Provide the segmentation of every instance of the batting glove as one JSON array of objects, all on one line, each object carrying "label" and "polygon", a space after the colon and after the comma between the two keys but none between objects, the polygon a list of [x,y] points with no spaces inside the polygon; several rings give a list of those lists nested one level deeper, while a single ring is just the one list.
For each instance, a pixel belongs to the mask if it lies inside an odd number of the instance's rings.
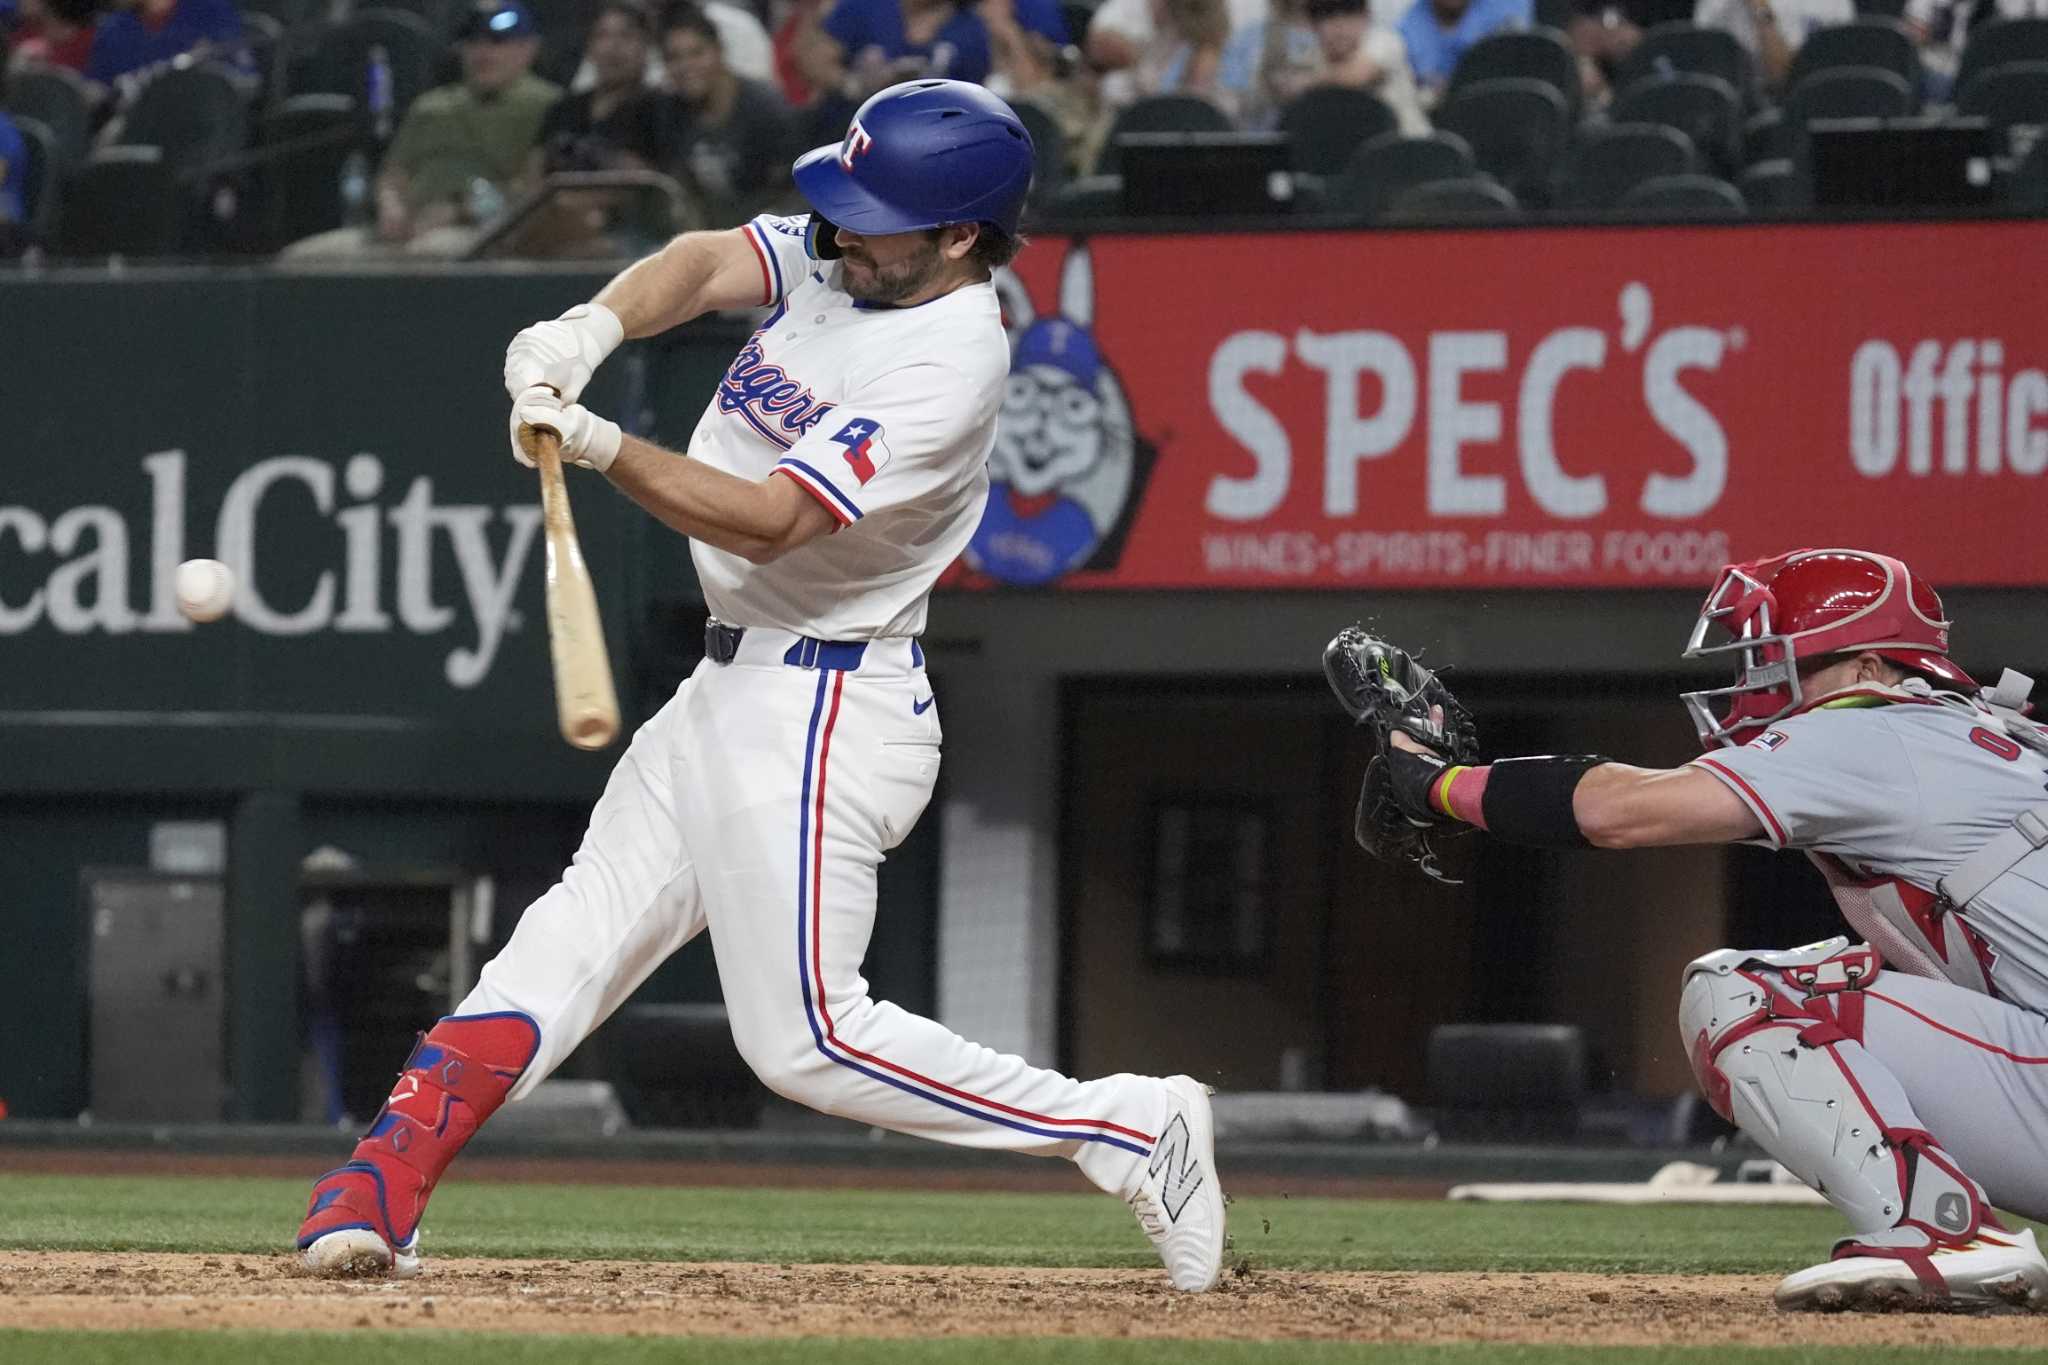
[{"label": "batting glove", "polygon": [[556,320],[539,322],[519,332],[508,347],[503,374],[508,395],[516,399],[530,387],[543,384],[558,393],[566,405],[576,403],[596,368],[623,342],[623,325],[611,309],[601,304],[590,303],[571,308]]},{"label": "batting glove", "polygon": [[533,462],[527,455],[520,440],[521,426],[549,429],[559,434],[562,459],[604,473],[619,454],[623,437],[621,427],[578,404],[565,405],[548,387],[537,385],[516,396],[510,418],[511,445],[515,460],[531,469]]}]

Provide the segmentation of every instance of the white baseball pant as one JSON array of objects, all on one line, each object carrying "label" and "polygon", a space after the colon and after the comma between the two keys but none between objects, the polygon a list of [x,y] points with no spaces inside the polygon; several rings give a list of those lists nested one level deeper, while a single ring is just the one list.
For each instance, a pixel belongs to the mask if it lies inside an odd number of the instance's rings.
[{"label": "white baseball pant", "polygon": [[860,973],[876,913],[876,869],[926,807],[938,774],[941,732],[919,649],[908,639],[826,646],[780,631],[749,629],[729,665],[707,659],[632,740],[594,809],[584,841],[560,882],[533,904],[456,1014],[523,1011],[540,1025],[540,1048],[510,1097],[527,1095],[666,958],[708,926],[734,1039],[748,1065],[774,1092],[829,1114],[952,1144],[1073,1158],[1096,1186],[1122,1196],[1135,1187],[1169,1105],[1162,1080],[1126,1074],[1082,1082],[966,1041],[934,1022],[872,998]]}]

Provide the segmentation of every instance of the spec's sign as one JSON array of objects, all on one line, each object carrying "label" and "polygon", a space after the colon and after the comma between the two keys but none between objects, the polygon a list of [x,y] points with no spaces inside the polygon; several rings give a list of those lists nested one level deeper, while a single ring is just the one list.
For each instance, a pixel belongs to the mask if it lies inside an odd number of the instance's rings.
[{"label": "spec's sign", "polygon": [[2048,314],[2011,271],[2048,250],[2048,223],[1988,223],[1039,239],[1001,281],[1014,360],[993,459],[991,507],[952,585],[1180,588],[1702,585],[1721,563],[1808,544],[1858,543],[1904,555],[1939,584],[2047,584]]}]

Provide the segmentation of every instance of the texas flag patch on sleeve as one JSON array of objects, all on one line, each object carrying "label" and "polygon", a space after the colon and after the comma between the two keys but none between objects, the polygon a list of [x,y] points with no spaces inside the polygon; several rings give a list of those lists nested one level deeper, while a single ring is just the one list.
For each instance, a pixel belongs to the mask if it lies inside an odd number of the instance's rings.
[{"label": "texas flag patch on sleeve", "polygon": [[842,446],[842,456],[861,486],[868,484],[889,462],[890,452],[885,442],[882,426],[871,419],[855,418],[846,423],[830,440]]}]

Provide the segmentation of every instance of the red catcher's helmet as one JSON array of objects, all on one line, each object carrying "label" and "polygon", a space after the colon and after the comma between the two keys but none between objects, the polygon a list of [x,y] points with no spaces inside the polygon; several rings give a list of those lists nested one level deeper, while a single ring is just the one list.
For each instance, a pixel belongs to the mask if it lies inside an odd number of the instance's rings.
[{"label": "red catcher's helmet", "polygon": [[[1741,671],[1735,686],[1682,694],[1704,746],[1744,744],[1769,724],[1805,706],[1798,670],[1830,655],[1870,651],[1952,690],[1976,691],[1975,681],[1948,659],[1949,627],[1936,591],[1898,559],[1872,552],[1844,549],[1808,549],[1725,568],[1707,597],[1683,655],[1691,659],[1740,652]],[[1733,637],[1724,642],[1707,644],[1708,631],[1717,626]],[[1727,712],[1717,718],[1711,707],[1717,700],[1729,699]]]}]

